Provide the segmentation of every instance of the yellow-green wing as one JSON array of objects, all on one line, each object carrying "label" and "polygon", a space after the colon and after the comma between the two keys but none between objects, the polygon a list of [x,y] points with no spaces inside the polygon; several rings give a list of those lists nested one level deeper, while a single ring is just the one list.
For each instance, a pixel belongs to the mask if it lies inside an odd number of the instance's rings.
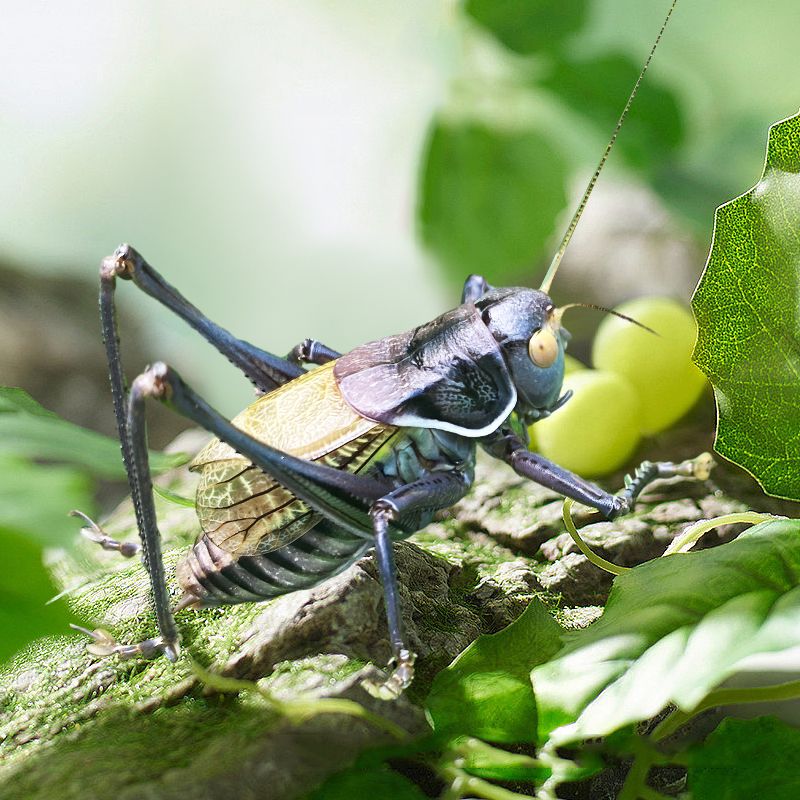
[{"label": "yellow-green wing", "polygon": [[[352,472],[359,472],[397,432],[397,428],[375,423],[360,416],[347,405],[336,386],[331,362],[261,397],[233,420],[233,424],[261,441],[293,455]],[[197,511],[203,531],[215,544],[238,557],[273,550],[297,538],[319,521],[320,516],[266,473],[254,466],[224,442],[214,439],[196,457],[190,468],[202,473],[197,492]]]}]

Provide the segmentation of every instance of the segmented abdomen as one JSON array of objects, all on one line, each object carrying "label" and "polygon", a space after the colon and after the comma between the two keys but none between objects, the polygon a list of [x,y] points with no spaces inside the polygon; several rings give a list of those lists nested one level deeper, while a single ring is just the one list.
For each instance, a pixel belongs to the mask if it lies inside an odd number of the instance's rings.
[{"label": "segmented abdomen", "polygon": [[215,545],[204,533],[179,567],[179,580],[185,592],[183,603],[209,606],[262,600],[301,589],[309,588],[335,575],[359,558],[372,545],[369,541],[337,528],[323,518],[311,529],[290,544],[264,554],[235,558],[229,553]]}]

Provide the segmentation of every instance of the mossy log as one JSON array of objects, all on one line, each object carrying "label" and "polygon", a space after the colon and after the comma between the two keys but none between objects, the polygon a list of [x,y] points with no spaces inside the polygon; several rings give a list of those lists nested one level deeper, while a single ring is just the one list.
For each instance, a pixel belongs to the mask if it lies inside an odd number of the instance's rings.
[{"label": "mossy log", "polygon": [[[184,656],[177,662],[93,658],[86,650],[86,639],[74,634],[40,640],[19,655],[0,675],[0,702],[4,711],[0,731],[0,798],[80,800],[193,798],[197,800],[225,797],[289,800],[302,797],[330,774],[346,767],[364,748],[392,740],[390,734],[366,720],[346,714],[311,714],[300,722],[287,720],[257,691],[227,692],[203,682],[192,668],[191,659],[213,673],[253,682],[279,699],[348,698],[413,735],[427,730],[421,703],[433,676],[482,632],[496,631],[516,618],[533,595],[543,598],[564,625],[585,625],[599,614],[612,580],[587,562],[562,531],[560,497],[520,479],[503,466],[480,462],[475,490],[439,521],[396,548],[402,604],[410,644],[419,654],[416,680],[404,698],[379,701],[363,687],[366,679],[378,680],[390,654],[380,586],[370,554],[326,584],[260,604],[183,612],[178,616]],[[628,518],[616,523],[594,523],[583,530],[587,541],[612,560],[629,565],[657,556],[677,533],[696,519],[748,508],[784,512],[786,506],[764,497],[747,478],[722,468],[712,485],[678,480],[656,484]],[[78,623],[110,630],[119,641],[135,642],[155,634],[144,567],[82,540],[49,560],[54,577],[67,596]],[[168,572],[195,537],[198,526],[192,509],[159,497],[158,510]],[[121,539],[136,539],[132,508],[126,501],[103,524],[109,533]],[[709,446],[693,434],[673,437],[661,457],[681,458]],[[158,480],[176,494],[191,496],[194,477],[181,469]],[[575,520],[586,525],[597,516],[577,508]]]}]

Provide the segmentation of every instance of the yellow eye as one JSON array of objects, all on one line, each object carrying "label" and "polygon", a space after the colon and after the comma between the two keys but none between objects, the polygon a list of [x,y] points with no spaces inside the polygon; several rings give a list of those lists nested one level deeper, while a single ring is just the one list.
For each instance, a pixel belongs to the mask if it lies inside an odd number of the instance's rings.
[{"label": "yellow eye", "polygon": [[549,327],[544,327],[533,333],[529,343],[529,355],[534,364],[542,368],[546,368],[552,365],[557,358],[559,350],[557,338],[553,332]]}]

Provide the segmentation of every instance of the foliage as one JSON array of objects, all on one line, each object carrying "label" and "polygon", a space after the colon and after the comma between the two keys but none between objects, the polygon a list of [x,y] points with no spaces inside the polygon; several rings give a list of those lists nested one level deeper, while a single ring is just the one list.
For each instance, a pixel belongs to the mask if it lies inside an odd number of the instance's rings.
[{"label": "foliage", "polygon": [[545,137],[534,131],[499,131],[475,122],[453,122],[437,118],[432,128],[424,158],[426,165],[420,188],[420,227],[423,238],[439,255],[455,281],[462,281],[469,272],[495,274],[498,269],[519,268],[536,255],[553,232],[553,221],[567,203],[564,190],[565,168],[559,153]]},{"label": "foliage", "polygon": [[550,662],[534,669],[532,678],[539,711],[540,738],[565,743],[609,734],[629,724],[653,717],[671,703],[686,713],[693,711],[712,690],[737,671],[747,658],[757,654],[779,652],[800,646],[800,630],[794,621],[800,613],[800,521],[778,521],[760,524],[725,546],[651,561],[618,577],[601,619],[586,630],[578,632]]},{"label": "foliage", "polygon": [[543,663],[559,649],[562,631],[539,602],[533,601],[519,619],[500,633],[480,637],[461,654],[452,664],[436,676],[427,703],[428,714],[433,727],[438,734],[475,736],[489,741],[507,743],[535,741],[535,729],[536,707],[529,677],[532,654]]},{"label": "foliage", "polygon": [[797,753],[800,746],[800,731],[772,717],[764,717],[749,720],[727,719],[701,744],[691,750],[688,755],[689,781],[692,787],[694,800],[736,800],[740,798],[758,797],[762,800],[793,800],[800,795],[800,772],[797,768]]},{"label": "foliage", "polygon": [[720,413],[715,450],[752,473],[769,493],[800,501],[800,452],[797,447],[797,433],[800,420],[800,323],[797,304],[800,271],[800,114],[772,126],[768,140],[766,162],[762,178],[752,190],[717,209],[714,238],[706,270],[694,295],[693,306],[700,330],[694,358],[713,383]]},{"label": "foliage", "polygon": [[[589,12],[586,0],[524,2],[520,0],[467,0],[463,10],[473,25],[463,33],[468,44],[492,42],[495,71],[480,75],[485,48],[466,46],[465,51],[483,53],[463,65],[468,78],[441,112],[434,117],[423,156],[418,203],[418,222],[423,241],[438,257],[449,278],[458,283],[470,272],[487,273],[492,283],[505,284],[533,280],[532,268],[536,268],[566,206],[566,191],[575,165],[573,152],[565,146],[563,129],[549,129],[530,108],[553,100],[576,119],[576,129],[594,125],[607,136],[611,132],[641,66],[620,52],[604,52],[590,58],[573,56],[572,39],[583,30]],[[619,140],[620,156],[656,186],[684,139],[683,114],[674,93],[650,78]]]},{"label": "foliage", "polygon": [[[502,800],[530,796],[507,792],[489,781],[515,781],[540,798],[553,798],[557,785],[593,774],[599,769],[597,737],[606,737],[605,753],[611,760],[633,756],[634,763],[620,797],[634,799],[644,787],[652,764],[689,764],[689,785],[696,799],[753,797],[756,787],[769,783],[763,771],[771,768],[767,761],[755,770],[759,777],[737,782],[767,748],[783,746],[787,757],[777,761],[772,798],[794,797],[797,780],[789,754],[796,747],[798,731],[774,720],[727,723],[705,743],[684,751],[661,751],[659,744],[700,711],[717,706],[800,697],[800,682],[743,689],[724,688],[723,683],[753,656],[791,654],[800,644],[796,622],[800,611],[800,521],[781,520],[760,524],[730,543],[709,550],[669,556],[640,565],[617,578],[603,616],[589,628],[571,633],[563,632],[536,601],[504,632],[479,638],[436,678],[426,702],[433,735],[403,748],[366,754],[357,764],[322,786],[314,800],[339,796],[326,789],[346,784],[369,765],[373,771],[382,760],[420,758],[453,788],[447,797],[471,796]],[[631,726],[670,710],[649,734],[635,734]],[[480,739],[518,748],[539,741],[539,756],[505,750]],[[570,746],[571,759],[563,757],[565,744]],[[531,682],[523,685],[522,676],[531,672]]]}]

